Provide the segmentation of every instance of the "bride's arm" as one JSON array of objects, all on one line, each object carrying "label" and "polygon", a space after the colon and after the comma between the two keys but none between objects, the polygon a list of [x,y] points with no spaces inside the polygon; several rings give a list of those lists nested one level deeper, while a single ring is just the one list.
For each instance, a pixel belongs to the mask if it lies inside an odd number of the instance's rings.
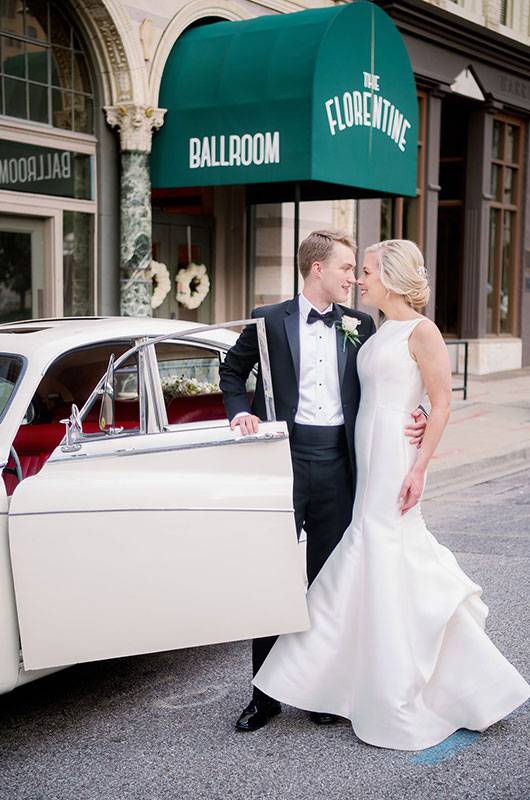
[{"label": "bride's arm", "polygon": [[416,462],[404,481],[400,494],[400,508],[403,515],[419,501],[423,490],[426,468],[437,447],[450,415],[452,390],[451,381],[451,368],[448,351],[439,329],[429,321],[418,324],[409,338],[409,347],[412,357],[417,361],[431,405],[431,411],[428,419],[422,444]]}]

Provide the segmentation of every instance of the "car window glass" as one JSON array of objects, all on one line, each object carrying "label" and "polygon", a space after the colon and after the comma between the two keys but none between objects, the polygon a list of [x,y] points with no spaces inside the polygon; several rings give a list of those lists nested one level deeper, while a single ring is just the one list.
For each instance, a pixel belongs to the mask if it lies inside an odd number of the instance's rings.
[{"label": "car window glass", "polygon": [[14,393],[15,387],[21,373],[23,363],[21,358],[12,355],[0,354],[0,417],[2,416],[8,405]]},{"label": "car window glass", "polygon": [[170,424],[176,424],[215,419],[224,419],[226,415],[219,386],[219,370],[220,356],[217,350],[186,343],[170,342],[160,342],[155,348],[163,395]]},{"label": "car window glass", "polygon": [[[133,346],[133,341],[104,342],[65,353],[50,366],[42,380],[32,400],[35,410],[34,424],[44,424],[57,423],[70,415],[72,402],[81,409],[87,401],[98,382],[104,374],[111,354],[117,358]],[[137,389],[130,390],[131,383],[137,388],[137,355],[135,354],[117,370],[116,424],[128,428],[139,427],[139,407]],[[98,428],[100,398],[96,397],[91,406],[84,415],[84,428],[86,432],[95,432]]]},{"label": "car window glass", "polygon": [[[31,401],[13,442],[14,447],[20,461],[23,477],[29,477],[38,473],[54,450],[60,443],[65,433],[65,427],[60,421],[69,417],[73,402],[81,409],[104,374],[111,354],[119,357],[134,345],[133,341],[111,341],[81,348],[63,354],[49,366]],[[137,391],[137,372],[138,356],[134,353],[117,371],[116,426],[125,430],[140,430],[139,402]],[[13,364],[0,360],[0,394],[4,399],[11,391],[22,363],[20,359]],[[99,425],[100,396],[96,396],[91,406],[84,415],[83,428],[85,434],[100,434]],[[12,494],[18,482],[15,475],[3,472],[8,494]],[[13,458],[9,458],[8,467],[14,467]]]}]

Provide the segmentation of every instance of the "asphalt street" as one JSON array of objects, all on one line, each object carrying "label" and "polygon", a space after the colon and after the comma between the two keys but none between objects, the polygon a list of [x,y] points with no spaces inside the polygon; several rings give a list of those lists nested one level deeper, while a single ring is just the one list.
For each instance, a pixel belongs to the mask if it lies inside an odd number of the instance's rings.
[{"label": "asphalt street", "polygon": [[[461,730],[437,747],[416,753],[391,751],[365,745],[356,738],[348,722],[321,729],[312,724],[305,713],[289,708],[262,730],[253,734],[236,733],[232,725],[249,696],[250,647],[244,642],[77,666],[0,697],[0,799],[10,800],[136,800],[245,798],[308,800],[387,800],[443,798],[447,800],[528,800],[530,796],[529,732],[530,703],[482,734]],[[463,569],[482,586],[489,609],[488,634],[526,678],[530,679],[530,567],[530,470],[430,500],[424,504],[424,517],[435,536],[454,551]]]}]

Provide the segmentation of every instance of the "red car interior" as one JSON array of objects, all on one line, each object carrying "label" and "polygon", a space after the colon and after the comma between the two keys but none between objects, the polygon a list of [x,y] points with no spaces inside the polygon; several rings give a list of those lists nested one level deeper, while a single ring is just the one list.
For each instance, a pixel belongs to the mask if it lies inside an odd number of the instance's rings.
[{"label": "red car interior", "polygon": [[[60,443],[65,433],[65,426],[58,421],[70,415],[70,406],[58,406],[54,411],[52,422],[20,426],[13,444],[20,460],[23,478],[29,477],[38,473],[54,450]],[[185,423],[218,419],[224,419],[226,416],[221,393],[175,398],[168,403],[167,409],[169,424]],[[138,402],[116,401],[116,426],[131,429],[139,426],[139,409]],[[84,431],[88,433],[98,432],[99,404],[94,404],[83,424]],[[12,494],[18,483],[16,475],[4,470],[3,476],[8,496]],[[11,456],[8,463],[8,468],[15,467]]]}]

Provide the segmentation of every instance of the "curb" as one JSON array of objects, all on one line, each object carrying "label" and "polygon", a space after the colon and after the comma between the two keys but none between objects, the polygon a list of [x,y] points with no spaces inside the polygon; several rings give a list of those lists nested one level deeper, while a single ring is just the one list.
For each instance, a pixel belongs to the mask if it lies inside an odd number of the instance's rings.
[{"label": "curb", "polygon": [[500,477],[530,468],[530,442],[519,448],[498,453],[493,456],[489,456],[482,459],[448,468],[438,470],[428,475],[427,484],[423,499],[428,500],[448,493],[458,489],[462,489]]}]

